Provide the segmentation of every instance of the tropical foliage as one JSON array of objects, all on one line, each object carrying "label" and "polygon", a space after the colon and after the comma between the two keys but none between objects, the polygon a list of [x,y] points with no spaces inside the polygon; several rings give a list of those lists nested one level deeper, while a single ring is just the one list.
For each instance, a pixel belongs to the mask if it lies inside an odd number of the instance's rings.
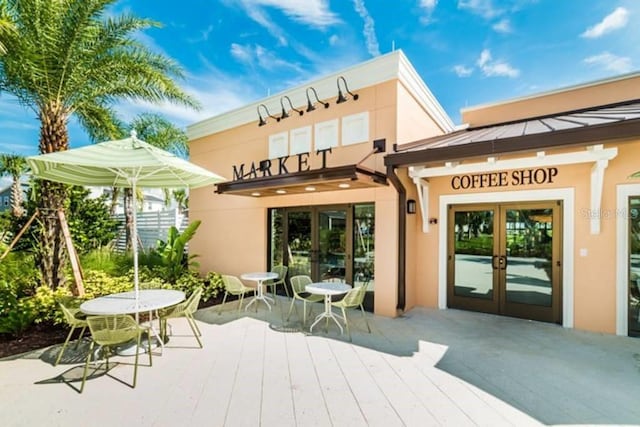
[{"label": "tropical foliage", "polygon": [[[127,99],[155,103],[167,101],[195,107],[197,103],[182,91],[174,80],[184,75],[177,63],[163,55],[153,52],[136,38],[136,33],[160,24],[128,14],[116,16],[109,10],[116,0],[3,0],[0,4],[0,23],[11,30],[0,33],[5,52],[0,58],[0,91],[12,94],[25,106],[32,110],[40,122],[39,151],[45,154],[69,149],[68,122],[71,116],[75,117],[89,135],[116,135],[118,131],[113,103]],[[64,283],[64,253],[61,234],[54,215],[45,215],[43,220],[42,251],[39,263],[44,282],[53,289]],[[54,212],[63,206],[67,188],[61,184],[43,181],[38,205],[43,212]]]},{"label": "tropical foliage", "polygon": [[27,171],[27,166],[25,158],[21,156],[13,154],[0,154],[0,176],[7,175],[12,178],[11,195],[11,213],[16,217],[22,216],[24,212],[22,205],[23,201],[23,193],[21,183],[21,176]]}]

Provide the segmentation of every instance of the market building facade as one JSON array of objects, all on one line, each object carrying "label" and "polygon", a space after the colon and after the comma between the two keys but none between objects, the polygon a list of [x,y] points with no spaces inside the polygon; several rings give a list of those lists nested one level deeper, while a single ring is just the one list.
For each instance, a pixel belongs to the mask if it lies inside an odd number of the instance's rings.
[{"label": "market building facade", "polygon": [[465,126],[456,128],[400,50],[188,127],[192,161],[229,178],[213,191],[199,189],[190,194],[190,218],[204,221],[189,247],[199,258],[202,270],[236,275],[286,264],[290,275],[307,274],[315,280],[338,280],[368,288],[367,308],[384,316],[395,316],[416,306],[465,309],[555,323],[568,327],[626,335],[639,333],[638,314],[640,263],[640,182],[630,176],[640,169],[633,160],[640,149],[640,73],[461,111]]}]

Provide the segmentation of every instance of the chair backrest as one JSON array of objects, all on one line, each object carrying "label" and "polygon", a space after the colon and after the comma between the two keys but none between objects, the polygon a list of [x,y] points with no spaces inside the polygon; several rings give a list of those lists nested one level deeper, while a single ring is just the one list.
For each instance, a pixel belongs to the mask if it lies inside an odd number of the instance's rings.
[{"label": "chair backrest", "polygon": [[307,285],[312,283],[312,279],[306,275],[298,275],[290,278],[290,281],[293,291],[296,295],[300,293],[305,292],[305,288]]},{"label": "chair backrest", "polygon": [[367,286],[360,286],[354,288],[347,292],[347,293],[341,301],[342,305],[346,307],[356,307],[360,306],[363,302],[367,290]]},{"label": "chair backrest", "polygon": [[60,300],[59,299],[58,304],[60,307],[66,321],[68,325],[72,326],[77,325],[80,323],[84,323],[84,320],[76,318],[76,314],[80,312],[79,306],[78,302],[70,299]]},{"label": "chair backrest", "polygon": [[288,267],[283,265],[284,264],[281,264],[277,265],[272,268],[272,272],[273,272],[278,274],[278,279],[277,277],[276,282],[283,283],[287,273],[288,269]]},{"label": "chair backrest", "polygon": [[203,292],[203,287],[199,287],[195,289],[195,290],[186,301],[185,304],[185,311],[190,312],[188,313],[193,313],[197,311],[200,300]]},{"label": "chair backrest", "polygon": [[222,279],[227,292],[233,294],[241,293],[244,287],[245,287],[238,277],[229,275],[222,275]]},{"label": "chair backrest", "polygon": [[101,345],[111,345],[126,342],[136,337],[140,332],[140,327],[131,315],[115,315],[111,316],[91,316],[86,319],[94,341]]}]

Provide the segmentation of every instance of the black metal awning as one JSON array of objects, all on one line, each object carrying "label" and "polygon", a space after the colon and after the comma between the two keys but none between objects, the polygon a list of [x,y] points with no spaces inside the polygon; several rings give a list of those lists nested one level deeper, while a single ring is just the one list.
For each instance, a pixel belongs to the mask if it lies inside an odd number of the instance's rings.
[{"label": "black metal awning", "polygon": [[269,176],[250,179],[243,179],[216,184],[216,193],[260,197],[327,191],[336,191],[348,189],[376,187],[388,185],[386,175],[380,172],[374,171],[355,164],[343,166],[306,171],[282,175]]}]

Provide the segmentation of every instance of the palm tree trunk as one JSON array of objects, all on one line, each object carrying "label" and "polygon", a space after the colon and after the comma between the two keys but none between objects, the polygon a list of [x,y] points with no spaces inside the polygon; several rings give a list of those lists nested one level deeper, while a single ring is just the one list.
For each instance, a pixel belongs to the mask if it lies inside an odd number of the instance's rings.
[{"label": "palm tree trunk", "polygon": [[134,196],[131,188],[124,188],[123,193],[123,202],[125,222],[125,232],[126,240],[125,247],[127,251],[133,248],[132,244],[138,244],[132,242],[133,220],[133,212],[132,201]]},{"label": "palm tree trunk", "polygon": [[[37,259],[44,283],[54,290],[65,283],[64,268],[67,260],[64,241],[59,221],[56,212],[63,207],[67,196],[65,184],[42,180],[39,208],[42,214],[42,223],[43,227],[41,243]],[[40,114],[41,125],[39,147],[42,154],[68,150],[67,116],[62,105],[56,102],[52,102],[41,109]]]},{"label": "palm tree trunk", "polygon": [[20,176],[13,178],[11,193],[11,209],[13,217],[20,217],[24,214],[23,201],[23,196],[22,189],[20,181]]}]

